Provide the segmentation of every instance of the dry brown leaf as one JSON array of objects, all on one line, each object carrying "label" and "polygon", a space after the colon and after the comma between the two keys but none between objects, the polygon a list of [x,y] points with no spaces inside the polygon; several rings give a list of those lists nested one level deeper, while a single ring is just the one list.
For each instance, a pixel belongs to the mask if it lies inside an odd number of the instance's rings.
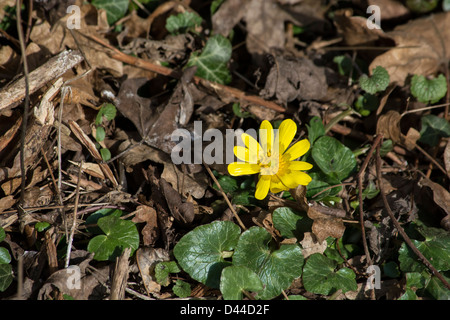
[{"label": "dry brown leaf", "polygon": [[390,110],[385,114],[381,115],[377,123],[377,134],[382,134],[384,139],[391,139],[395,143],[400,143],[402,139],[401,138],[400,124],[401,116],[397,111]]},{"label": "dry brown leaf", "polygon": [[[317,238],[317,242],[321,243],[329,236],[336,238],[341,238],[345,230],[345,227],[342,218],[345,217],[345,211],[337,209],[330,208],[319,205],[316,203],[311,205],[307,213],[308,217],[314,220],[312,228],[312,231]],[[337,215],[341,215],[343,217],[337,217]]]},{"label": "dry brown leaf", "polygon": [[0,213],[6,210],[8,210],[12,208],[15,204],[17,200],[13,198],[15,197],[11,195],[7,195],[9,196],[4,197],[1,199],[0,200]]},{"label": "dry brown leaf", "polygon": [[180,193],[184,195],[192,195],[194,198],[199,199],[203,198],[204,195],[208,186],[208,177],[204,172],[200,172],[191,174],[182,172],[172,163],[168,162],[164,164],[164,169],[161,177],[171,184],[175,190],[179,190]]},{"label": "dry brown leaf", "polygon": [[108,179],[112,182],[114,186],[119,185],[114,175],[111,170],[107,164],[102,162],[103,161],[101,156],[95,145],[92,141],[84,132],[81,128],[76,122],[71,120],[69,121],[69,125],[73,133],[88,150],[91,155],[97,160],[100,167],[103,172]]},{"label": "dry brown leaf", "polygon": [[406,148],[411,151],[412,150],[415,148],[417,140],[420,138],[420,132],[415,129],[412,127],[410,127],[405,137],[403,142]]},{"label": "dry brown leaf", "polygon": [[267,77],[265,88],[260,93],[266,100],[274,96],[283,103],[290,102],[295,99],[304,100],[319,100],[327,94],[328,87],[324,68],[316,66],[311,60],[304,58],[294,58],[276,57],[273,65]]},{"label": "dry brown leaf", "polygon": [[443,158],[444,156],[444,161],[446,172],[447,170],[448,175],[450,175],[450,140],[448,140],[447,143],[444,153]]},{"label": "dry brown leaf", "polygon": [[395,41],[396,47],[383,54],[376,57],[369,66],[369,70],[373,70],[377,66],[383,66],[389,73],[391,82],[397,82],[398,85],[403,86],[407,77],[414,74],[428,76],[438,71],[442,63],[450,59],[450,42],[445,39],[450,39],[450,12],[444,12],[413,20],[403,25],[398,26],[392,31],[384,34]]},{"label": "dry brown leaf", "polygon": [[303,240],[301,241],[300,242],[302,246],[302,253],[305,259],[306,258],[315,253],[321,253],[321,254],[326,250],[327,246],[327,241],[325,240],[321,242],[319,242],[314,234],[310,232],[306,232],[305,231]]},{"label": "dry brown leaf", "polygon": [[[69,13],[59,20],[53,26],[46,20],[36,17],[36,23],[34,24],[30,34],[30,39],[35,43],[42,47],[46,48],[50,53],[55,54],[61,51],[66,47],[73,49],[79,49],[71,34],[67,28],[67,20],[73,16]],[[87,2],[78,0],[77,4],[80,8],[80,32],[86,35],[94,35],[102,40],[107,41],[101,34],[109,28],[104,10],[97,10],[93,5]],[[123,67],[122,63],[108,56],[108,54],[98,47],[93,47],[91,43],[84,37],[77,34],[77,39],[83,48],[83,53],[93,68],[103,69],[107,70],[115,76],[120,77],[123,73]]]},{"label": "dry brown leaf", "polygon": [[433,191],[433,199],[438,206],[448,215],[450,215],[450,194],[444,187],[437,183],[436,183],[425,177],[424,176],[420,182],[421,185],[428,187]]},{"label": "dry brown leaf", "polygon": [[343,36],[346,44],[350,46],[355,46],[369,43],[384,37],[384,32],[380,29],[369,29],[367,26],[367,18],[358,16],[349,16],[349,12],[346,11],[336,15],[334,20],[339,33]]},{"label": "dry brown leaf", "polygon": [[391,19],[399,19],[409,15],[409,11],[407,7],[404,6],[402,2],[394,0],[368,0],[367,3],[369,6],[372,5],[376,5],[382,8],[382,19],[383,21]]},{"label": "dry brown leaf", "polygon": [[224,2],[212,18],[214,32],[227,36],[236,24],[243,18],[246,22],[246,27],[248,34],[246,39],[246,43],[248,51],[253,54],[260,54],[265,53],[277,48],[280,49],[284,47],[285,41],[285,31],[284,21],[288,19],[288,15],[272,0],[261,1],[259,0],[248,0],[244,1],[238,0],[229,0]]},{"label": "dry brown leaf", "polygon": [[144,245],[147,246],[153,245],[159,236],[157,215],[156,210],[148,206],[142,205],[136,208],[135,215],[132,220],[132,221],[136,223],[145,222],[145,226],[143,228],[141,232],[143,240]]},{"label": "dry brown leaf", "polygon": [[165,197],[168,206],[171,213],[175,220],[183,225],[189,224],[195,219],[194,207],[193,203],[189,202],[183,202],[179,193],[162,177],[159,182],[161,190]]}]

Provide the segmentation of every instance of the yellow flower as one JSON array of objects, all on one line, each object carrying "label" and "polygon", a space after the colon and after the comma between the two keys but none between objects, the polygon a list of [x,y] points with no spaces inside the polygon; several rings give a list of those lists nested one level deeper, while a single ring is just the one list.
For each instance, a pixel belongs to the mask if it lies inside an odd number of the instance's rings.
[{"label": "yellow flower", "polygon": [[261,144],[256,141],[253,137],[245,133],[242,134],[241,138],[246,147],[240,146],[234,147],[234,153],[236,157],[245,162],[234,162],[228,165],[228,171],[233,176],[253,174],[259,173],[259,180],[256,187],[255,197],[260,200],[264,199],[270,190],[272,193],[276,193],[295,188],[299,185],[308,185],[312,178],[302,171],[311,169],[314,166],[304,161],[294,161],[303,155],[309,150],[310,146],[309,141],[305,139],[297,142],[288,149],[297,131],[297,127],[294,121],[290,119],[286,119],[281,124],[279,128],[275,133],[272,126],[269,121],[265,120],[262,122],[259,130],[259,137]]}]

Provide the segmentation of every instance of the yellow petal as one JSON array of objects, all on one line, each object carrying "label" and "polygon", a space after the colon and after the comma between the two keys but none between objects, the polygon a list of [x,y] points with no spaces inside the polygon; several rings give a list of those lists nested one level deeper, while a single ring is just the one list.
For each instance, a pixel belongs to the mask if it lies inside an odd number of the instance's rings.
[{"label": "yellow petal", "polygon": [[309,170],[314,166],[311,164],[306,162],[300,161],[290,161],[289,164],[288,168],[291,170],[300,170],[302,171]]},{"label": "yellow petal", "polygon": [[307,174],[303,172],[299,171],[293,171],[290,173],[290,177],[292,177],[296,184],[296,186],[301,185],[307,185],[311,182],[312,178]]},{"label": "yellow petal", "polygon": [[233,150],[237,158],[243,161],[254,164],[257,164],[257,159],[258,161],[257,155],[254,153],[250,153],[249,149],[245,147],[239,146],[235,146]]},{"label": "yellow petal", "polygon": [[310,147],[310,142],[306,139],[302,139],[304,140],[299,141],[289,148],[285,153],[285,154],[289,154],[289,160],[294,160],[302,156],[308,151]]},{"label": "yellow petal", "polygon": [[259,173],[260,171],[260,167],[256,164],[244,163],[234,162],[228,165],[228,172],[233,176],[247,175]]},{"label": "yellow petal", "polygon": [[294,121],[290,119],[285,119],[281,124],[278,130],[279,136],[279,153],[282,154],[288,147],[294,138],[297,131],[297,126]]},{"label": "yellow petal", "polygon": [[270,154],[272,152],[273,140],[274,139],[273,134],[273,128],[270,122],[266,120],[264,120],[261,124],[259,131],[260,141],[263,149],[266,154]]},{"label": "yellow petal", "polygon": [[293,174],[292,173],[288,173],[288,174],[281,175],[277,175],[286,189],[292,189],[298,186],[298,184]]},{"label": "yellow petal", "polygon": [[241,134],[241,138],[245,145],[249,150],[250,154],[255,155],[259,158],[260,156],[260,152],[262,152],[262,150],[261,146],[256,139],[255,139],[250,135],[246,133]]},{"label": "yellow petal", "polygon": [[280,193],[278,192],[289,190],[289,188],[283,185],[283,184],[280,180],[276,175],[273,175],[271,180],[270,191],[273,193]]},{"label": "yellow petal", "polygon": [[263,175],[261,175],[256,187],[255,198],[259,200],[263,200],[267,195],[269,191],[269,189],[271,182],[271,176]]}]

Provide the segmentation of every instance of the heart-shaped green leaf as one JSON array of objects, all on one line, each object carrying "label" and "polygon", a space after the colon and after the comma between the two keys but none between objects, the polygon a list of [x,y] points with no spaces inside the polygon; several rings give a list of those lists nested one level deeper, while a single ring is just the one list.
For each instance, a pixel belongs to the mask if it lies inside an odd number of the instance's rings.
[{"label": "heart-shaped green leaf", "polygon": [[294,279],[301,276],[303,261],[303,256],[300,247],[296,245],[283,245],[276,251],[271,245],[271,236],[265,229],[258,227],[252,227],[243,233],[239,239],[233,258],[233,266],[245,266],[257,274],[263,283],[265,287],[256,297],[263,300],[271,299],[279,295],[281,291],[289,287]]},{"label": "heart-shaped green leaf", "polygon": [[222,292],[224,300],[242,300],[243,291],[250,291],[257,292],[263,290],[263,284],[255,272],[244,266],[231,266],[223,269],[220,282],[220,291]]},{"label": "heart-shaped green leaf", "polygon": [[316,140],[320,137],[325,135],[325,128],[323,124],[321,119],[319,117],[315,116],[310,121],[309,125],[306,125],[308,130],[308,138],[311,144],[312,146]]},{"label": "heart-shaped green leaf", "polygon": [[378,66],[372,70],[372,76],[362,75],[359,80],[360,85],[363,90],[371,94],[374,94],[378,92],[383,91],[389,86],[390,80],[389,74],[385,68]]},{"label": "heart-shaped green leaf", "polygon": [[160,284],[164,286],[168,286],[170,283],[169,274],[172,273],[177,273],[181,271],[175,261],[164,261],[156,264],[155,269],[155,275],[156,281]]},{"label": "heart-shaped green leaf", "polygon": [[314,293],[327,295],[341,289],[343,293],[353,290],[357,290],[356,275],[351,269],[345,268],[341,268],[336,272],[337,263],[333,260],[319,253],[315,253],[308,257],[308,258],[303,269],[303,283],[306,290]]},{"label": "heart-shaped green leaf", "polygon": [[231,57],[232,48],[229,40],[221,35],[216,35],[209,38],[201,54],[196,53],[192,53],[186,67],[197,66],[197,70],[196,75],[207,80],[223,84],[229,83],[231,80],[231,76],[227,66],[227,64]]},{"label": "heart-shaped green leaf", "polygon": [[174,255],[182,269],[188,273],[192,278],[212,288],[219,288],[222,269],[232,263],[225,260],[234,249],[238,241],[240,233],[240,228],[235,224],[229,221],[216,221],[209,224],[199,226],[182,237],[178,243],[174,247]]},{"label": "heart-shaped green leaf", "polygon": [[102,233],[101,229],[96,226],[92,226],[96,224],[97,224],[98,220],[103,217],[111,215],[119,217],[124,213],[120,210],[116,209],[104,208],[106,209],[100,209],[89,215],[85,222],[85,226],[89,226],[85,229],[89,232],[95,234],[100,234]]},{"label": "heart-shaped green leaf", "polygon": [[425,103],[435,103],[439,101],[443,97],[444,97],[447,91],[447,83],[444,75],[440,74],[437,78],[432,79],[428,79],[421,75],[414,75],[411,80],[411,91],[412,95],[418,99],[418,101]]},{"label": "heart-shaped green leaf", "polygon": [[95,252],[94,259],[100,261],[113,260],[121,254],[125,248],[130,247],[132,250],[132,255],[139,245],[139,234],[134,222],[127,220],[123,220],[116,216],[110,215],[99,219],[97,223],[100,228],[106,235],[99,235],[90,240],[88,247],[88,252]]},{"label": "heart-shaped green leaf", "polygon": [[334,138],[327,136],[323,136],[316,141],[312,150],[312,156],[314,160],[323,172],[330,177],[335,178],[341,181],[348,177],[348,176],[354,169],[357,163],[354,155],[350,149]]},{"label": "heart-shaped green leaf", "polygon": [[177,280],[175,284],[172,289],[175,294],[180,298],[185,298],[190,296],[191,292],[191,288],[189,284],[189,283],[186,282],[181,280]]},{"label": "heart-shaped green leaf", "polygon": [[313,221],[305,215],[300,214],[288,207],[282,207],[274,210],[272,217],[272,220],[275,228],[280,232],[283,237],[290,238],[296,238],[301,241],[304,233],[311,230],[312,224]]}]

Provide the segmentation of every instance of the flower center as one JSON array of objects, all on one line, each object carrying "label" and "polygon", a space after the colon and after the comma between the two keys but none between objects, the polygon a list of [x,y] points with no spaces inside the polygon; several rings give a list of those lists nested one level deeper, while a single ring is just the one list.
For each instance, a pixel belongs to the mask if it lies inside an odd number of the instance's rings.
[{"label": "flower center", "polygon": [[273,155],[265,157],[260,161],[259,165],[261,168],[261,175],[271,175],[282,174],[287,170],[287,166],[288,162],[284,159],[284,157],[277,154],[273,154]]}]

